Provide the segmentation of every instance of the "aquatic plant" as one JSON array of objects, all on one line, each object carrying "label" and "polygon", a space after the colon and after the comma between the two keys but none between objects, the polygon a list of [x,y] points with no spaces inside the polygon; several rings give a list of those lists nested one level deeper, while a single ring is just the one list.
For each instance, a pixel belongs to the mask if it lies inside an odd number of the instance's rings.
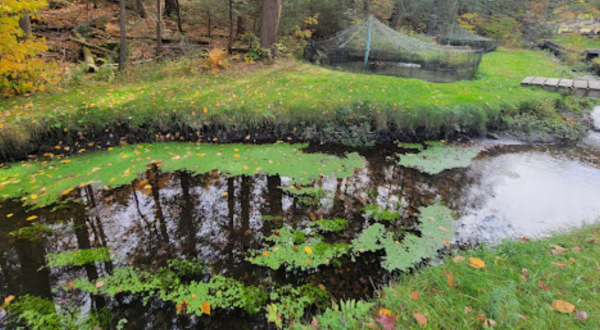
[{"label": "aquatic plant", "polygon": [[348,228],[349,222],[345,219],[336,218],[332,220],[326,219],[317,220],[312,222],[311,226],[323,232],[340,232]]},{"label": "aquatic plant", "polygon": [[448,169],[467,167],[471,164],[471,160],[477,156],[482,151],[482,147],[463,147],[448,145],[442,142],[432,142],[426,142],[427,148],[416,155],[411,153],[400,156],[399,165],[417,169],[422,172],[434,175],[442,172]]},{"label": "aquatic plant", "polygon": [[396,220],[400,218],[400,213],[397,211],[386,209],[374,204],[367,204],[363,209],[365,212],[365,218],[369,219],[373,219],[378,222],[387,221],[392,221]]},{"label": "aquatic plant", "polygon": [[373,252],[384,249],[385,253],[381,263],[383,268],[389,271],[405,271],[411,268],[424,259],[432,258],[438,250],[446,244],[450,244],[449,240],[454,236],[454,221],[452,215],[452,211],[440,203],[437,203],[430,206],[418,209],[420,213],[418,230],[420,231],[420,237],[413,234],[409,234],[405,235],[401,242],[394,239],[394,234],[390,232],[380,223],[376,223],[368,228],[357,238],[352,243],[352,251],[356,253]]},{"label": "aquatic plant", "polygon": [[[350,299],[345,301],[340,301],[339,305],[335,302],[323,313],[316,316],[315,318],[319,328],[320,329],[342,330],[360,328],[363,324],[363,320],[370,316],[371,310],[375,304],[359,300]],[[306,329],[296,324],[292,329]]]},{"label": "aquatic plant", "polygon": [[314,233],[309,235],[299,230],[293,230],[287,227],[283,227],[279,232],[263,240],[270,243],[270,247],[263,251],[254,251],[253,256],[248,259],[254,264],[269,267],[273,269],[278,269],[284,265],[288,270],[297,268],[303,270],[316,268],[320,266],[329,264],[336,259],[346,254],[349,250],[349,245],[336,243],[332,244],[324,243],[322,236]]},{"label": "aquatic plant", "polygon": [[26,240],[33,241],[38,239],[45,234],[50,234],[55,232],[55,230],[49,226],[41,224],[35,222],[30,225],[23,227],[17,230],[10,232],[9,235],[17,239],[21,239]]},{"label": "aquatic plant", "polygon": [[12,164],[0,169],[0,200],[21,198],[26,205],[40,207],[52,204],[62,198],[70,197],[78,194],[78,187],[92,185],[107,188],[131,183],[137,176],[146,171],[149,165],[154,164],[167,172],[186,170],[196,174],[206,173],[216,169],[230,176],[251,175],[262,173],[292,178],[294,183],[308,185],[323,176],[346,177],[351,176],[356,168],[364,167],[364,159],[355,153],[349,154],[344,158],[321,154],[306,154],[301,151],[307,144],[292,144],[250,145],[234,144],[228,145],[181,143],[174,142],[122,146],[114,149],[58,159],[39,160]]},{"label": "aquatic plant", "polygon": [[51,253],[47,254],[47,267],[76,266],[81,266],[98,262],[106,262],[111,261],[110,251],[109,248],[103,247],[102,248],[92,249],[81,249],[73,251],[68,251],[56,253]]}]

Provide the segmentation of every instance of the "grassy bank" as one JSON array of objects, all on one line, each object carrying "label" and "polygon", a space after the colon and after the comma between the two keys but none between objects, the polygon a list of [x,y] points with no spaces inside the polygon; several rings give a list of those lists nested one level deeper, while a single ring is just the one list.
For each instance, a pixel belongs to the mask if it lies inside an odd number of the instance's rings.
[{"label": "grassy bank", "polygon": [[[430,139],[460,134],[476,134],[509,126],[524,131],[536,130],[546,135],[568,140],[583,130],[558,110],[578,108],[569,98],[533,88],[523,88],[518,84],[526,76],[566,77],[570,74],[564,67],[542,54],[523,50],[516,51],[502,50],[485,55],[478,80],[444,84],[429,83],[418,80],[345,73],[284,60],[272,66],[254,66],[231,69],[215,75],[202,72],[200,60],[188,60],[160,65],[149,65],[132,71],[110,83],[87,83],[83,86],[66,86],[29,97],[11,98],[0,102],[0,160],[24,157],[27,153],[52,151],[75,152],[92,142],[105,145],[119,143],[119,138],[126,136],[131,141],[202,138],[224,142],[288,138],[359,144],[385,139]],[[40,149],[41,144],[51,148]],[[61,141],[63,146],[54,148]]]},{"label": "grassy bank", "polygon": [[[382,328],[384,323],[405,329],[420,329],[418,321],[427,322],[427,329],[476,329],[492,327],[518,329],[597,329],[600,325],[600,268],[599,264],[600,248],[600,226],[596,225],[564,234],[560,234],[540,240],[522,240],[518,242],[506,242],[492,249],[482,247],[475,251],[460,252],[445,259],[441,265],[426,268],[409,275],[401,276],[397,282],[381,291],[380,296],[365,312],[363,319],[352,316],[360,313],[360,306],[352,309],[345,308],[345,313],[331,309],[316,317],[319,329]],[[297,324],[295,329],[312,329]],[[342,325],[342,318],[348,326]],[[387,313],[392,316],[380,316]]]},{"label": "grassy bank", "polygon": [[596,37],[592,38],[588,38],[580,35],[581,34],[566,34],[555,37],[551,40],[562,46],[576,50],[595,49],[600,48],[600,39]]}]

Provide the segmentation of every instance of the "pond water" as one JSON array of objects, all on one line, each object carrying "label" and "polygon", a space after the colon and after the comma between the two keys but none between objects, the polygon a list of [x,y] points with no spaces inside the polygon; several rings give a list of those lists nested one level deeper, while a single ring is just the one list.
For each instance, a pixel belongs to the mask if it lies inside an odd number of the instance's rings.
[{"label": "pond water", "polygon": [[[478,141],[485,150],[466,168],[454,168],[432,176],[397,164],[407,151],[392,145],[361,149],[338,146],[309,146],[304,153],[323,153],[342,157],[349,152],[356,152],[365,159],[365,166],[344,179],[324,175],[312,185],[299,187],[292,178],[265,174],[229,176],[216,170],[198,176],[185,171],[166,173],[154,165],[129,185],[107,190],[84,186],[74,192],[75,198],[60,204],[27,212],[20,201],[4,202],[0,208],[0,297],[32,295],[46,299],[66,316],[102,311],[113,328],[121,321],[124,329],[268,329],[265,313],[252,313],[271,303],[277,303],[287,317],[301,317],[334,299],[359,299],[371,296],[376,288],[387,283],[400,268],[386,267],[384,260],[392,260],[391,247],[382,243],[388,236],[378,238],[378,249],[356,239],[377,225],[388,233],[392,245],[411,239],[423,239],[429,235],[419,224],[428,212],[439,211],[435,218],[443,217],[445,207],[455,212],[456,237],[450,225],[438,226],[458,244],[481,242],[497,243],[503,238],[546,235],[549,231],[597,220],[600,216],[600,151],[595,134],[576,147],[532,146],[513,144],[497,146],[498,141]],[[16,319],[0,310],[0,330],[17,327]],[[210,317],[199,312],[203,293],[212,297]],[[317,227],[318,221],[340,219],[337,229]],[[273,266],[276,253],[288,249],[289,255]],[[338,246],[345,252],[333,253],[333,246]],[[433,256],[425,254],[417,259],[430,260]],[[297,253],[304,253],[299,262],[294,259]],[[285,297],[302,302],[296,306]],[[183,292],[184,299],[172,292]],[[281,242],[289,238],[289,246]]]}]

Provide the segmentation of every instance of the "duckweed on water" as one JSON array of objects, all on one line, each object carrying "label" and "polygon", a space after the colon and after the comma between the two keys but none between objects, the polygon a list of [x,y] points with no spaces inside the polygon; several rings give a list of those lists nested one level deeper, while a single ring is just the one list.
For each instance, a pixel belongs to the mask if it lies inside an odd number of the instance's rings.
[{"label": "duckweed on water", "polygon": [[50,234],[55,232],[55,230],[49,226],[41,224],[35,222],[28,226],[19,229],[15,231],[10,232],[9,235],[17,239],[20,239],[32,241],[39,239],[42,235],[46,234]]},{"label": "duckweed on water", "polygon": [[461,147],[448,145],[442,142],[426,142],[427,148],[417,154],[410,154],[400,155],[399,165],[416,169],[422,172],[434,175],[442,172],[448,169],[467,167],[471,164],[471,160],[477,156],[482,151],[482,147]]},{"label": "duckweed on water", "polygon": [[327,219],[323,219],[312,222],[311,226],[323,232],[340,232],[348,228],[349,222],[345,219],[336,218],[332,220]]},{"label": "duckweed on water", "polygon": [[320,154],[305,154],[299,149],[306,148],[306,144],[289,144],[253,145],[234,144],[228,145],[177,143],[168,143],[146,144],[124,146],[110,150],[53,160],[25,162],[11,164],[6,168],[0,169],[0,200],[21,198],[28,206],[42,207],[56,202],[63,196],[70,196],[75,188],[90,185],[105,187],[117,187],[129,183],[140,174],[144,172],[149,164],[155,164],[167,172],[185,170],[198,175],[216,169],[232,176],[262,173],[293,178],[294,182],[300,184],[309,184],[323,175],[345,177],[352,175],[355,169],[364,167],[364,160],[356,153],[349,154],[344,158]]},{"label": "duckweed on water", "polygon": [[367,204],[363,209],[365,212],[365,218],[369,219],[373,219],[379,222],[385,221],[389,222],[397,219],[400,217],[400,213],[397,211],[382,208],[377,205],[371,204]]},{"label": "duckweed on water", "polygon": [[307,234],[299,230],[293,230],[287,227],[283,227],[278,233],[264,239],[272,245],[267,250],[261,251],[256,251],[253,257],[249,259],[254,264],[269,267],[273,269],[278,269],[284,265],[288,270],[297,268],[303,270],[316,268],[322,265],[329,264],[344,255],[349,251],[349,245],[345,244],[329,244],[323,242],[323,236],[316,234]]},{"label": "duckweed on water", "polygon": [[68,251],[57,253],[49,253],[47,256],[47,267],[77,266],[81,266],[98,262],[107,262],[111,261],[110,250],[106,246],[101,248],[93,249],[83,249],[72,251]]},{"label": "duckweed on water", "polygon": [[389,271],[405,271],[413,267],[424,259],[432,258],[438,250],[442,248],[445,244],[450,244],[449,240],[454,236],[454,221],[452,217],[452,211],[439,203],[427,207],[419,209],[420,213],[418,230],[421,232],[421,237],[411,234],[405,235],[401,242],[393,238],[394,234],[386,230],[382,224],[378,223],[373,225],[368,228],[356,239],[352,243],[352,249],[353,253],[374,252],[380,250],[385,250],[385,256],[382,261],[382,267]]}]

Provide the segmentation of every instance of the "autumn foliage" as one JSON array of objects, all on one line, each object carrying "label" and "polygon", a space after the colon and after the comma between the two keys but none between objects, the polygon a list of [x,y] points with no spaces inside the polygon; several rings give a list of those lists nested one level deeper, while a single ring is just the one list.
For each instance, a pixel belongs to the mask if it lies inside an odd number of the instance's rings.
[{"label": "autumn foliage", "polygon": [[2,0],[0,7],[0,94],[7,96],[18,94],[22,94],[40,88],[45,64],[43,60],[36,56],[47,49],[44,39],[36,38],[33,36],[26,36],[24,32],[19,26],[19,19],[27,12],[34,14],[41,8],[47,5],[46,0]]}]

